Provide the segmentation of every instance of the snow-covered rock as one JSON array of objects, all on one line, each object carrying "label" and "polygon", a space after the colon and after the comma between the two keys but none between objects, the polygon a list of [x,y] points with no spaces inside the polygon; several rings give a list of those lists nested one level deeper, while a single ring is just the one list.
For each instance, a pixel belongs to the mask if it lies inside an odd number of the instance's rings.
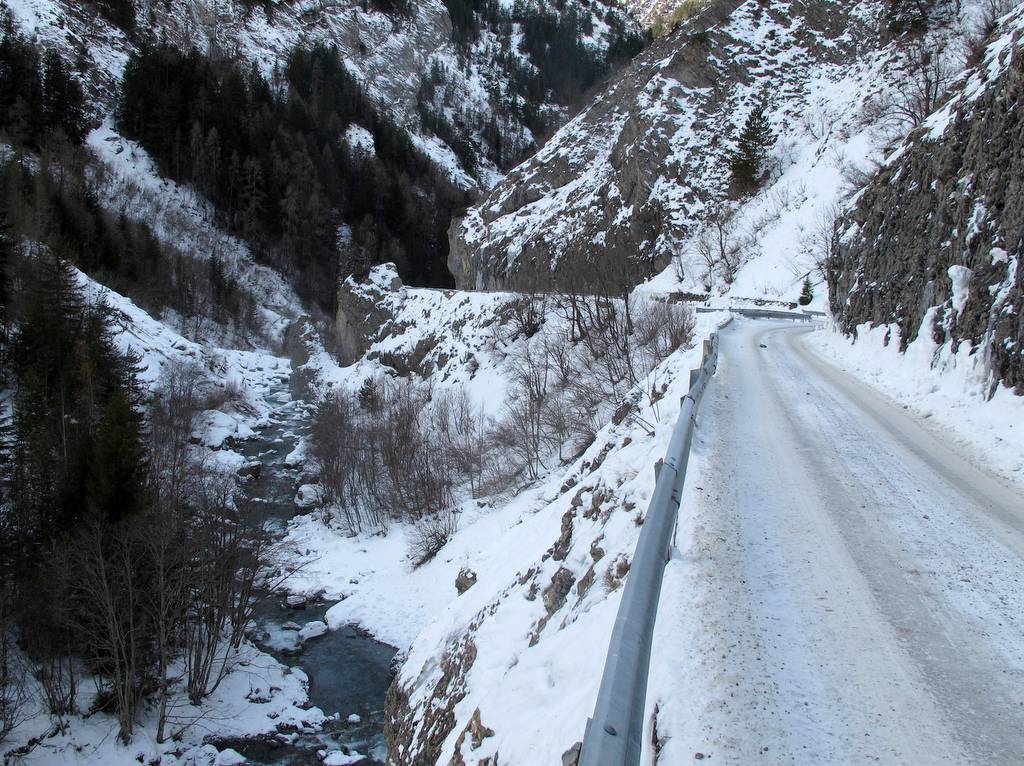
[{"label": "snow-covered rock", "polygon": [[206,410],[199,414],[196,421],[195,439],[200,441],[206,446],[212,449],[219,449],[230,441],[241,441],[252,437],[255,433],[252,428],[243,417],[220,410]]},{"label": "snow-covered rock", "polygon": [[215,766],[238,766],[247,762],[246,758],[234,749],[229,748],[219,752],[215,761]]},{"label": "snow-covered rock", "polygon": [[299,640],[303,642],[320,637],[328,633],[329,629],[326,623],[322,621],[309,621],[299,630],[298,635]]},{"label": "snow-covered rock", "polygon": [[303,484],[298,488],[294,502],[297,508],[302,511],[306,511],[314,508],[320,505],[323,500],[323,493],[319,485],[311,484]]},{"label": "snow-covered rock", "polygon": [[346,753],[336,750],[328,752],[323,761],[323,766],[347,766],[358,763],[367,757],[356,751],[352,751]]},{"label": "snow-covered rock", "polygon": [[[1019,8],[1004,19],[980,54],[978,64],[966,74],[947,102],[899,147],[841,219],[836,262],[830,272],[831,308],[843,331],[854,336],[862,325],[886,328],[901,351],[923,334],[926,347],[936,341],[932,365],[971,368],[975,392],[989,397],[1001,384],[1024,394],[1024,326],[1021,310],[1024,299],[1024,247],[1020,235],[1024,203],[1018,180],[1024,175],[1021,147],[1024,119],[1016,105],[1024,96],[1024,8]],[[953,363],[960,348],[971,350]]]}]

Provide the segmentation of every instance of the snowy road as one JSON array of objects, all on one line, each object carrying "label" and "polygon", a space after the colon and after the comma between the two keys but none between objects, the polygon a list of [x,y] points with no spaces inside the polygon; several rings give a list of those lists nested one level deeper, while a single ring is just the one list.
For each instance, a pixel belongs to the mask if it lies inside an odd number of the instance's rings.
[{"label": "snowy road", "polygon": [[659,729],[671,732],[660,763],[692,761],[696,753],[714,756],[713,763],[826,764],[1024,764],[1024,500],[1020,494],[964,462],[889,401],[815,356],[800,340],[809,329],[774,323],[741,321],[722,334],[722,365],[703,405],[696,451],[699,471],[683,502],[679,552],[669,567],[657,641],[672,642],[661,662],[678,675]]}]

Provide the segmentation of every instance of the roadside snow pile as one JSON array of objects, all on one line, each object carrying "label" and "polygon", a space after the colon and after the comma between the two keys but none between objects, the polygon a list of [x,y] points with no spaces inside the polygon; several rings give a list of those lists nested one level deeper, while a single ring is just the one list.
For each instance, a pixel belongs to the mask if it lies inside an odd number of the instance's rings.
[{"label": "roadside snow pile", "polygon": [[[982,354],[976,354],[971,344],[965,343],[954,353],[949,342],[937,345],[930,331],[921,331],[901,354],[898,326],[873,326],[865,324],[858,327],[856,340],[845,337],[831,327],[811,334],[806,341],[836,366],[853,374],[896,400],[949,440],[961,446],[977,465],[994,470],[1024,488],[1024,399],[1000,383],[989,399],[990,375]],[[926,314],[925,327],[931,327],[934,310]]]}]

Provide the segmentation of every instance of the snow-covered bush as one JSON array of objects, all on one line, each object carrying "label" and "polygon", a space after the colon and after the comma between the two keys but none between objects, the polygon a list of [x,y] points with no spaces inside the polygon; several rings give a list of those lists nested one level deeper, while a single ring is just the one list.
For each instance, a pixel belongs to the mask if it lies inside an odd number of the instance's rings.
[{"label": "snow-covered bush", "polygon": [[409,559],[414,567],[419,567],[431,560],[438,553],[457,531],[458,523],[458,517],[455,511],[451,509],[446,509],[421,518],[413,526],[409,544]]}]

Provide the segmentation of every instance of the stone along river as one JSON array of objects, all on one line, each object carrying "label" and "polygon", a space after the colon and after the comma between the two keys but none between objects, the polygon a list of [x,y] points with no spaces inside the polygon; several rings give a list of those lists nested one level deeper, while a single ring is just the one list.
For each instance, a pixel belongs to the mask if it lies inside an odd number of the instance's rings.
[{"label": "stone along river", "polygon": [[[301,635],[316,634],[333,602],[316,599],[307,601],[281,593],[263,594],[251,635],[258,645],[286,665],[299,668],[309,676],[309,702],[329,716],[338,716],[316,731],[285,732],[278,736],[216,743],[234,748],[253,763],[281,766],[320,764],[324,750],[363,754],[363,759],[342,759],[345,764],[380,764],[387,755],[383,737],[383,711],[386,693],[393,676],[395,650],[350,625],[302,641],[299,629],[310,625]],[[289,465],[287,459],[303,433],[311,413],[308,404],[292,398],[284,385],[270,395],[275,408],[268,424],[253,438],[237,447],[251,465],[260,467],[243,485],[245,496],[243,510],[263,523],[272,532],[280,536],[297,510],[294,501],[301,468]]]}]

